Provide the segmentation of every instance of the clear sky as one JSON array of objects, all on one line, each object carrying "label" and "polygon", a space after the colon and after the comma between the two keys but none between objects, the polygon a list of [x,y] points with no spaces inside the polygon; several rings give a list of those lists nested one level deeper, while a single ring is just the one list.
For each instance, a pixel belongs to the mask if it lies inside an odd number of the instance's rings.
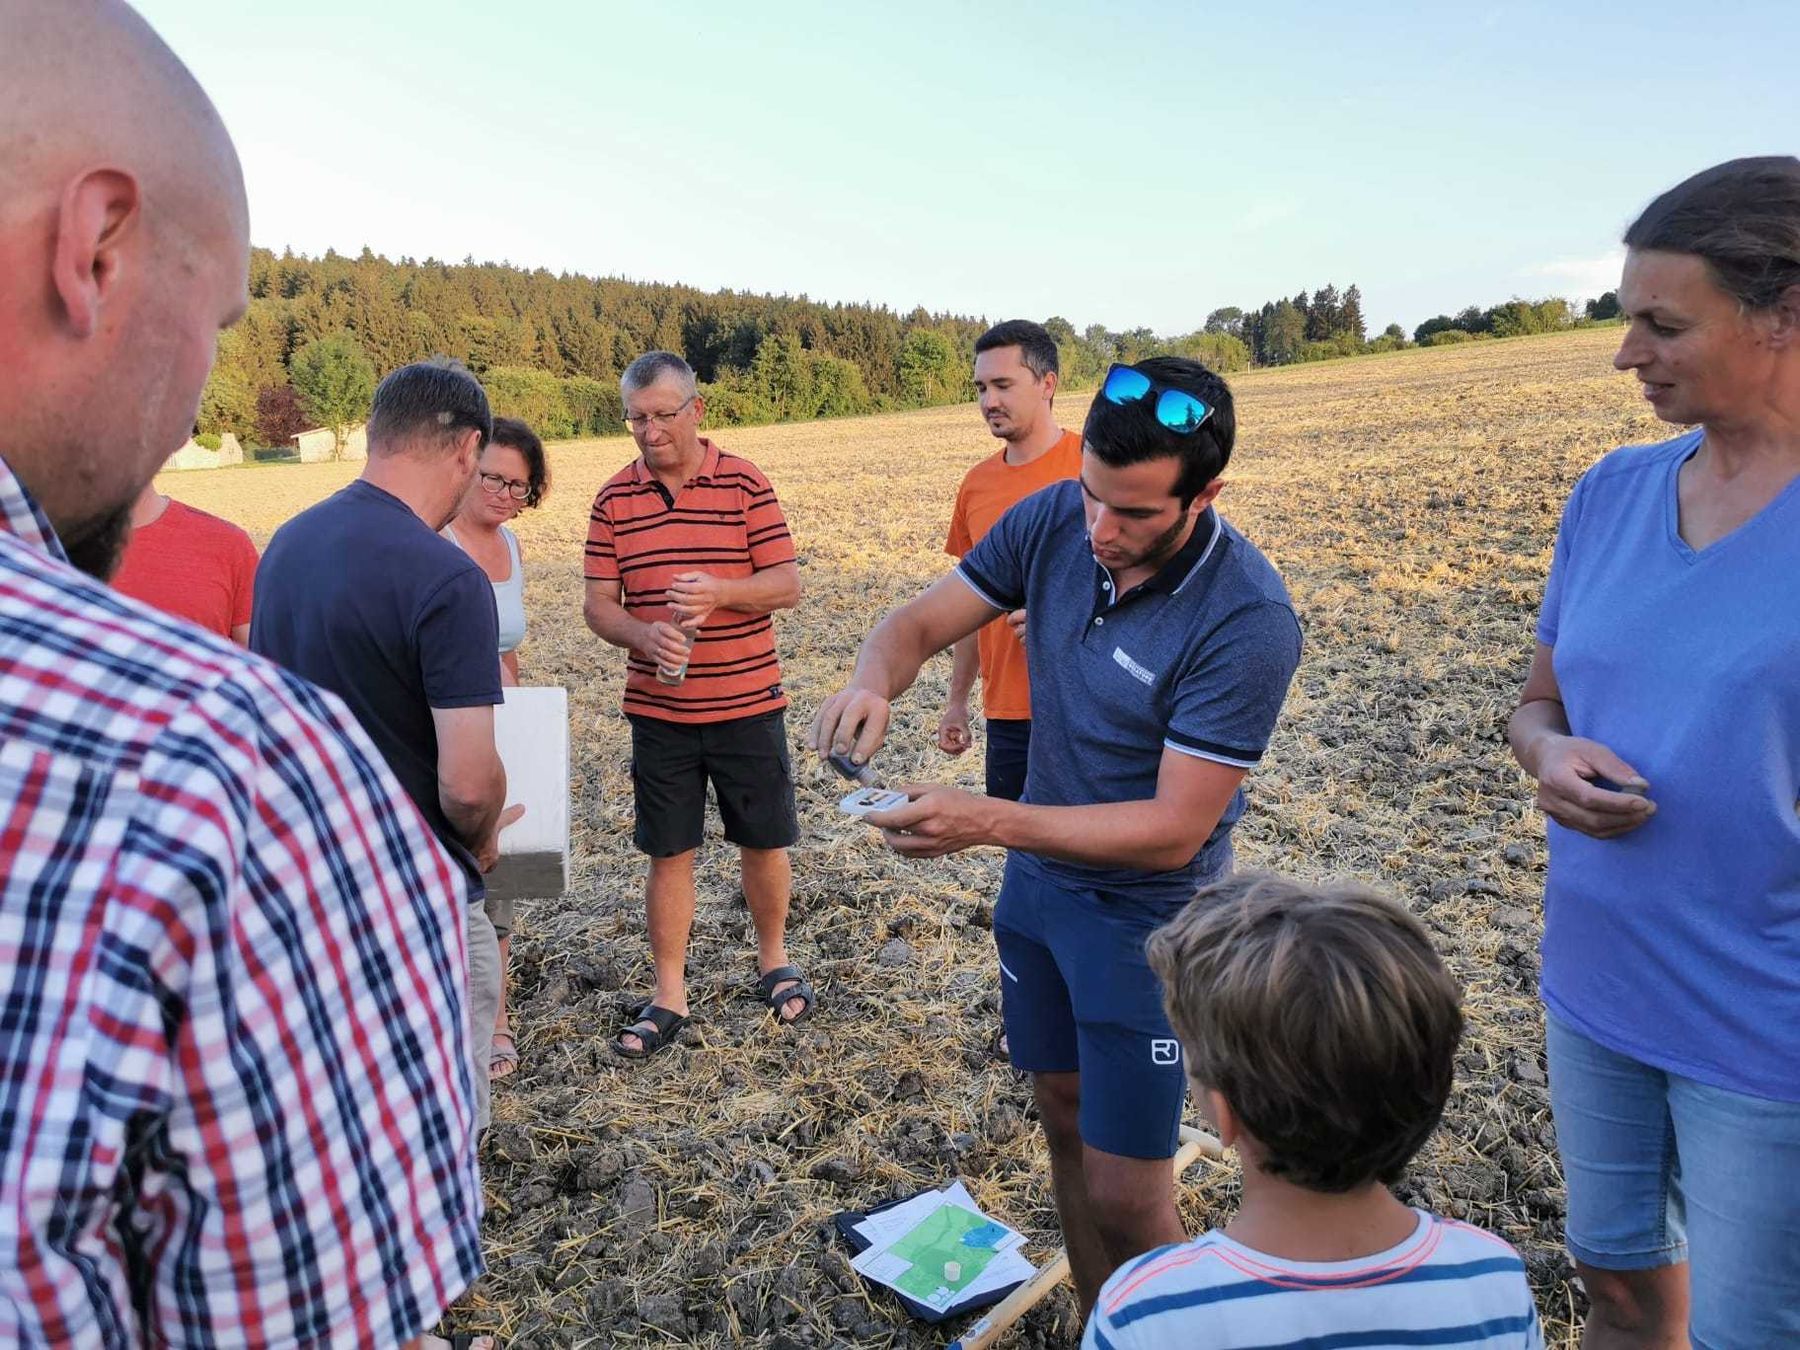
[{"label": "clear sky", "polygon": [[278,249],[502,261],[560,270],[960,312],[1188,332],[1220,305],[1249,306],[1329,282],[1361,285],[1370,329],[1514,296],[1593,295],[1616,282],[1619,233],[1649,197],[1700,167],[1735,155],[1800,151],[1800,3],[1257,3],[938,3],[544,0],[139,0],[141,9],[208,87],[236,137],[249,182],[255,242]]}]

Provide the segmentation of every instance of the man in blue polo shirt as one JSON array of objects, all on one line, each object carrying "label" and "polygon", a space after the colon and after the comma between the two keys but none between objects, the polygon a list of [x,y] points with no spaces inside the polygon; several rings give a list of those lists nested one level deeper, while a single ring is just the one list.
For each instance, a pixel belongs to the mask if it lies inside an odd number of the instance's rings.
[{"label": "man in blue polo shirt", "polygon": [[1017,803],[933,785],[909,785],[907,806],[867,817],[898,853],[930,858],[985,844],[1011,849],[994,921],[1010,1053],[1015,1066],[1033,1075],[1070,1262],[1084,1310],[1112,1270],[1140,1252],[1183,1240],[1169,1167],[1186,1090],[1179,1049],[1143,951],[1146,936],[1231,865],[1230,830],[1245,809],[1240,783],[1264,752],[1300,654],[1300,630],[1279,574],[1213,507],[1236,432],[1231,396],[1222,379],[1189,359],[1158,358],[1110,370],[1086,420],[1080,480],[1047,487],[1013,507],[950,575],[882,621],[863,644],[850,685],[826,701],[813,725],[813,748],[867,762],[886,738],[893,699],[912,684],[923,662],[1002,613],[1024,608],[1035,726],[1023,800]]}]

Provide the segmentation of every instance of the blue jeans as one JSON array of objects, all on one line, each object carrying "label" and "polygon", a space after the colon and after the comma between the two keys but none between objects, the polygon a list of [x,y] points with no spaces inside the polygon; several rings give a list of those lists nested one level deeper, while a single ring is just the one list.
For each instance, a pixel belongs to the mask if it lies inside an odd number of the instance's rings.
[{"label": "blue jeans", "polygon": [[1550,1013],[1547,1023],[1551,1100],[1568,1197],[1567,1244],[1576,1260],[1599,1269],[1630,1272],[1689,1261],[1692,1345],[1707,1350],[1757,1350],[1778,1345],[1800,1345],[1800,1104],[1733,1093],[1609,1051]]}]

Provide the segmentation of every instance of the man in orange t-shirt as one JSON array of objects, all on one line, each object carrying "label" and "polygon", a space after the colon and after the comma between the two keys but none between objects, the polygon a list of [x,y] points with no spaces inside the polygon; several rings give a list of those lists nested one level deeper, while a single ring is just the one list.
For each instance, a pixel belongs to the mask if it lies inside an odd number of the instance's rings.
[{"label": "man in orange t-shirt", "polygon": [[[1079,432],[1065,432],[1054,420],[1052,404],[1059,377],[1058,348],[1043,326],[1027,320],[1008,320],[988,330],[975,344],[974,383],[989,430],[1005,447],[969,470],[959,489],[946,544],[946,552],[961,560],[1014,503],[1056,482],[1080,475],[1082,441]],[[969,695],[979,666],[987,728],[986,790],[989,795],[1017,801],[1024,789],[1031,725],[1026,654],[1008,620],[997,620],[955,645],[951,689],[938,730],[938,747],[951,756],[961,755],[971,746]]]},{"label": "man in orange t-shirt", "polygon": [[119,592],[241,644],[247,644],[258,553],[249,535],[237,525],[159,494],[152,484],[146,486],[132,507],[131,532],[119,566],[109,582]]}]

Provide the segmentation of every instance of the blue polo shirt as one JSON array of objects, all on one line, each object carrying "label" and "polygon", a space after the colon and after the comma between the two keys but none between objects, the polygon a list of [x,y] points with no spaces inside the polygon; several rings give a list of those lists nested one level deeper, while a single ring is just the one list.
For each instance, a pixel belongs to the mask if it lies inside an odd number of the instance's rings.
[{"label": "blue polo shirt", "polygon": [[[1280,576],[1256,548],[1211,508],[1200,516],[1187,543],[1158,573],[1122,596],[1089,548],[1080,482],[1071,480],[1051,486],[1017,503],[960,563],[957,573],[987,603],[1002,611],[1027,608],[1027,651],[1034,725],[1024,801],[1050,807],[1152,800],[1165,749],[1250,769],[1265,751],[1300,655],[1302,633]],[[1060,886],[1104,891],[1155,906],[1184,901],[1229,864],[1229,835],[1246,806],[1240,789],[1205,844],[1185,867],[1167,872],[1087,866],[1021,853],[1018,860]]]}]

